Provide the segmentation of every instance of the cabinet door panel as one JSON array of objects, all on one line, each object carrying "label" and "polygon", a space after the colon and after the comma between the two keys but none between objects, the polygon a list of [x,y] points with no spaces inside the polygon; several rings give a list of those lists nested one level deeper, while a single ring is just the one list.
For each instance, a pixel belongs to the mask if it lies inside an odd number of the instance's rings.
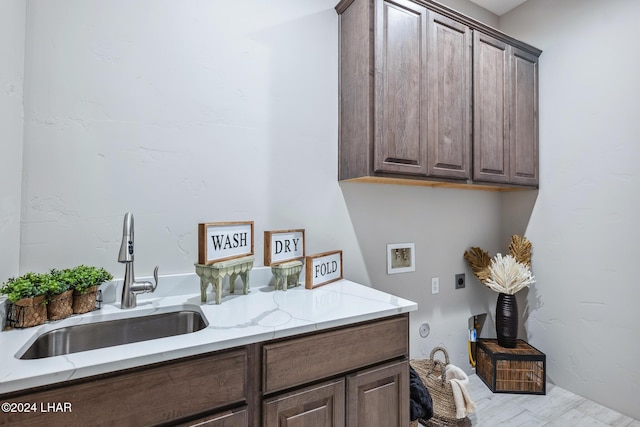
[{"label": "cabinet door panel", "polygon": [[474,31],[474,175],[474,179],[479,181],[502,182],[508,182],[509,178],[509,107],[510,103],[509,72],[509,47],[505,43],[484,34]]},{"label": "cabinet door panel", "polygon": [[403,427],[409,425],[409,366],[406,360],[357,373],[347,378],[347,417],[349,426],[386,427]]},{"label": "cabinet door panel", "polygon": [[360,0],[352,3],[339,17],[340,35],[339,39],[340,45],[340,117],[339,150],[340,154],[339,175],[340,180],[356,178],[370,174],[373,169],[372,143],[373,139],[373,99],[371,95],[373,82],[371,65],[373,40],[370,33],[370,29],[373,12],[369,0],[365,1]]},{"label": "cabinet door panel", "polygon": [[470,178],[471,152],[471,30],[466,26],[434,12],[429,12],[428,33],[428,112],[429,116],[428,127],[428,172],[430,176],[465,179]]},{"label": "cabinet door panel", "polygon": [[512,47],[512,92],[510,164],[511,177],[511,183],[530,185],[538,185],[538,58]]},{"label": "cabinet door panel", "polygon": [[339,380],[318,386],[313,386],[265,400],[264,405],[263,426],[268,427],[339,427],[344,426],[344,397],[345,389],[344,380]]},{"label": "cabinet door panel", "polygon": [[402,0],[376,0],[375,83],[375,92],[374,171],[385,172],[426,175],[426,111],[424,107],[426,99],[426,79],[424,75],[426,68],[426,19],[427,12],[424,7]]},{"label": "cabinet door panel", "polygon": [[[73,411],[54,413],[56,425],[76,426],[95,425],[152,425],[190,416],[217,408],[243,402],[246,398],[247,368],[247,351],[242,349],[190,358],[84,379],[70,385],[64,384],[57,388],[25,394],[5,400],[19,402],[70,402]],[[53,418],[46,412],[6,414],[0,424],[8,426],[51,426]]]}]

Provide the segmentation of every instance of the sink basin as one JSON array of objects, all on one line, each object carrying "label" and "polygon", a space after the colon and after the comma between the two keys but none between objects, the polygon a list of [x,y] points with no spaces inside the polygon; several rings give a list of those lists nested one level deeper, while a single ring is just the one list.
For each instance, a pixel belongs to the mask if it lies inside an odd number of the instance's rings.
[{"label": "sink basin", "polygon": [[206,327],[208,323],[199,311],[185,309],[179,311],[107,321],[64,327],[47,332],[39,336],[19,359],[37,359],[115,346],[196,332]]}]

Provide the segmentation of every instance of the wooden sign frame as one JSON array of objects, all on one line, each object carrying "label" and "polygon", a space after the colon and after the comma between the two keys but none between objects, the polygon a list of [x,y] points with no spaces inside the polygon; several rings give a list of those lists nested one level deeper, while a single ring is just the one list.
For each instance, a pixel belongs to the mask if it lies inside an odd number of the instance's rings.
[{"label": "wooden sign frame", "polygon": [[[297,260],[303,260],[305,256],[305,229],[290,229],[288,230],[280,230],[264,231],[264,266],[276,265],[280,263]],[[294,247],[292,251],[287,239],[284,241],[288,243],[282,243],[282,248],[278,244],[282,240],[276,240],[274,245],[273,238],[285,238],[291,236],[295,239],[296,237],[300,239],[299,243],[293,242]],[[278,248],[280,248],[286,252],[293,252],[291,257],[278,256]]]},{"label": "wooden sign frame", "polygon": [[[238,222],[222,222],[198,223],[198,264],[209,265],[222,261],[248,256],[254,254],[254,221],[242,221]],[[243,236],[242,237],[242,233],[247,233]],[[244,246],[248,249],[243,250]],[[214,236],[220,236],[216,239]]]},{"label": "wooden sign frame", "polygon": [[[335,250],[308,256],[306,256],[305,287],[307,289],[312,289],[343,279],[343,273],[342,250]],[[322,266],[326,264],[326,273],[322,273]],[[328,278],[326,280],[318,279],[318,275]]]}]

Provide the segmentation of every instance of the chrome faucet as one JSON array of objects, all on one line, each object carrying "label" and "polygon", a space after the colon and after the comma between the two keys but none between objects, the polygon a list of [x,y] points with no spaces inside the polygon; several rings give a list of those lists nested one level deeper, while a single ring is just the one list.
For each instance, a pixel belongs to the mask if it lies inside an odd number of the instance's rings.
[{"label": "chrome faucet", "polygon": [[154,279],[155,283],[147,282],[136,282],[134,271],[134,225],[133,216],[129,211],[124,216],[123,232],[123,236],[118,258],[118,262],[125,264],[124,284],[122,290],[121,309],[135,308],[137,304],[137,294],[149,292],[154,292],[158,283],[158,266],[155,267],[154,274]]}]

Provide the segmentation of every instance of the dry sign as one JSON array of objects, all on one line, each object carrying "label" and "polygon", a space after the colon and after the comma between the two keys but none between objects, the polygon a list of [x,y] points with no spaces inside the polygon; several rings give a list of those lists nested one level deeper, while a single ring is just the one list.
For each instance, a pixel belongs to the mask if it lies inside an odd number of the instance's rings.
[{"label": "dry sign", "polygon": [[306,257],[306,276],[305,287],[309,289],[328,284],[338,280],[342,279],[342,250],[327,252]]},{"label": "dry sign", "polygon": [[251,255],[253,255],[254,251],[253,229],[254,225],[253,221],[248,221],[244,222],[234,222],[200,223],[198,226],[198,264],[210,265],[220,261]]},{"label": "dry sign", "polygon": [[305,257],[304,229],[298,229],[294,230],[264,231],[264,243],[265,247],[264,254],[264,266],[296,260],[301,260]]}]

